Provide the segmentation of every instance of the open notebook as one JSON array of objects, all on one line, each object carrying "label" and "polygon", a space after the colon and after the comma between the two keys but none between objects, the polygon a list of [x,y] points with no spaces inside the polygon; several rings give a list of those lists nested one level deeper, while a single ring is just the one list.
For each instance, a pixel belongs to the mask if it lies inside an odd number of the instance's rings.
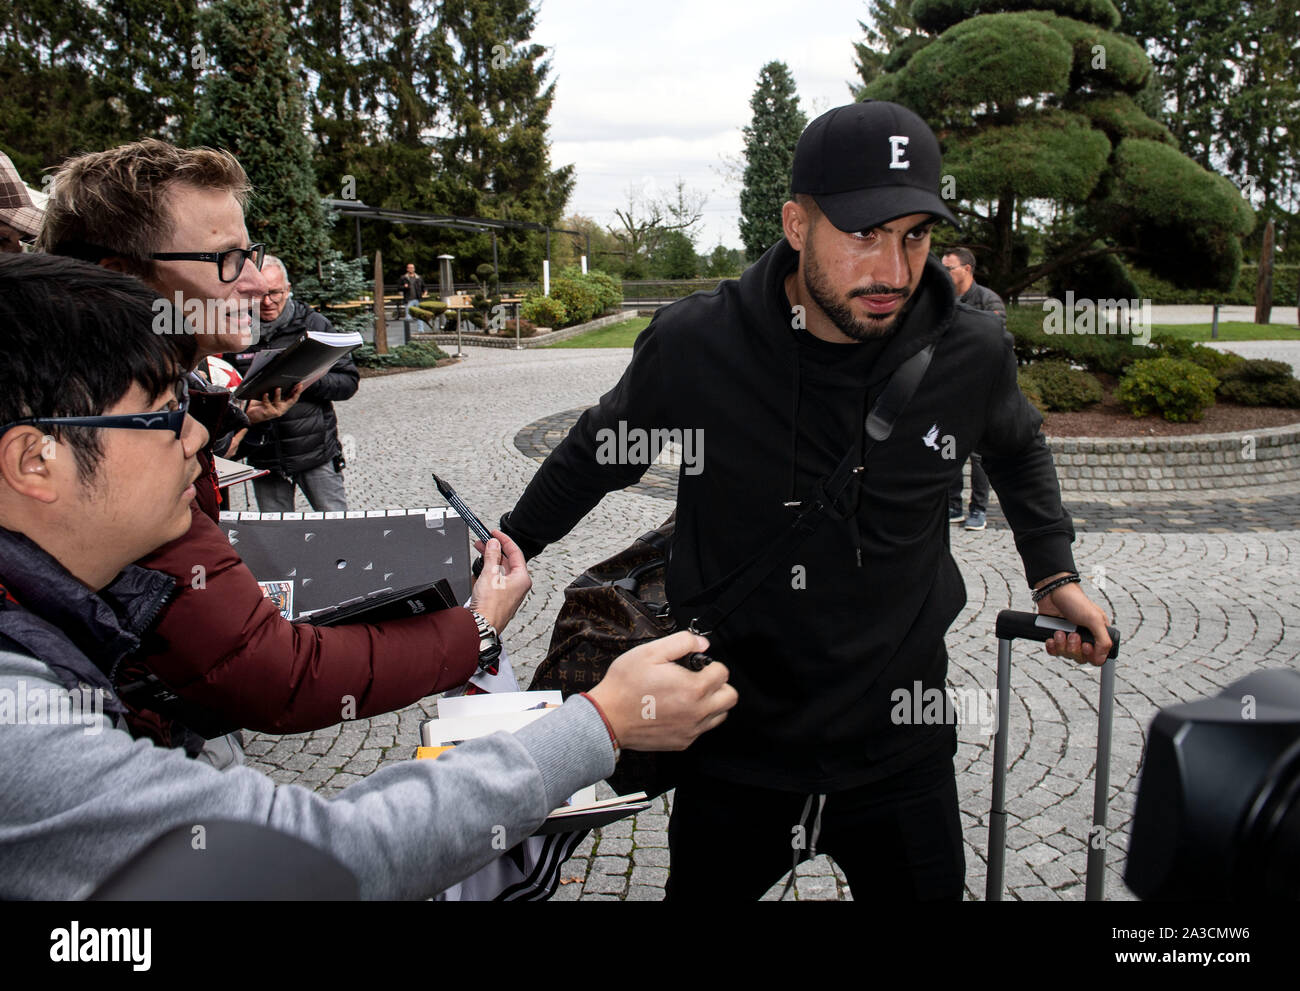
[{"label": "open notebook", "polygon": [[[420,758],[435,758],[463,741],[501,731],[513,732],[553,711],[562,704],[561,692],[553,691],[500,693],[443,697],[439,702],[439,718],[421,723],[421,746],[416,755]],[[595,828],[647,809],[650,805],[644,792],[597,801],[594,784],[574,794],[567,804],[553,811],[537,832],[541,834]]]}]

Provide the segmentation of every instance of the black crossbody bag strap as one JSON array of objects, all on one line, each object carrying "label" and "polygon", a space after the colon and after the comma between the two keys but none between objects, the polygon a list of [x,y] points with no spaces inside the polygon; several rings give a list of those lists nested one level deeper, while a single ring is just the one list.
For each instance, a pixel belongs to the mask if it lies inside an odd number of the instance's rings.
[{"label": "black crossbody bag strap", "polygon": [[790,556],[806,538],[816,530],[826,516],[836,514],[834,507],[850,484],[860,480],[868,454],[875,444],[888,438],[899,416],[913,396],[930,363],[934,348],[933,343],[908,359],[896,369],[866,418],[866,437],[859,456],[858,444],[853,445],[830,476],[818,485],[814,496],[799,505],[796,517],[790,527],[747,562],[691,600],[697,602],[713,601],[689,622],[691,631],[705,636],[714,630],[757,589],[773,570]]}]

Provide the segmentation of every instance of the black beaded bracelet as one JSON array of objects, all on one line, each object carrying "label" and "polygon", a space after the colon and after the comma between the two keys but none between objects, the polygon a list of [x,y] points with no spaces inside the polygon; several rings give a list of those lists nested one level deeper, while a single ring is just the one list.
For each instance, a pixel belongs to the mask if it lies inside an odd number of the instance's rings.
[{"label": "black beaded bracelet", "polygon": [[1040,602],[1048,595],[1057,589],[1069,584],[1081,582],[1081,578],[1076,572],[1072,574],[1062,577],[1051,582],[1047,585],[1032,592],[1032,600],[1036,603]]}]

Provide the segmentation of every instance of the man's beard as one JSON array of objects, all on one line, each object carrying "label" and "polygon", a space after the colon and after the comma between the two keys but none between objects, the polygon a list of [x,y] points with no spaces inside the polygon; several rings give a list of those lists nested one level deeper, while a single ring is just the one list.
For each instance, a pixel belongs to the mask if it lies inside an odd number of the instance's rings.
[{"label": "man's beard", "polygon": [[[854,340],[862,342],[888,335],[895,330],[900,319],[910,307],[911,290],[907,287],[899,288],[876,284],[851,291],[845,300],[836,299],[828,286],[825,272],[820,268],[809,241],[803,250],[804,284],[809,295],[842,334]],[[847,300],[862,296],[879,296],[898,295],[904,304],[887,316],[856,319]]]}]

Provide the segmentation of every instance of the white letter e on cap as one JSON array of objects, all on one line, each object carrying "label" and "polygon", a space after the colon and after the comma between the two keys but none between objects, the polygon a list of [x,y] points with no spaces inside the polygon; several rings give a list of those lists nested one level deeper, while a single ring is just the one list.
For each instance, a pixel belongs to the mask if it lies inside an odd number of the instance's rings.
[{"label": "white letter e on cap", "polygon": [[902,156],[906,146],[909,142],[910,138],[906,136],[897,135],[888,137],[891,147],[891,156],[890,169],[901,169],[905,170],[910,168],[910,162],[903,160]]}]

